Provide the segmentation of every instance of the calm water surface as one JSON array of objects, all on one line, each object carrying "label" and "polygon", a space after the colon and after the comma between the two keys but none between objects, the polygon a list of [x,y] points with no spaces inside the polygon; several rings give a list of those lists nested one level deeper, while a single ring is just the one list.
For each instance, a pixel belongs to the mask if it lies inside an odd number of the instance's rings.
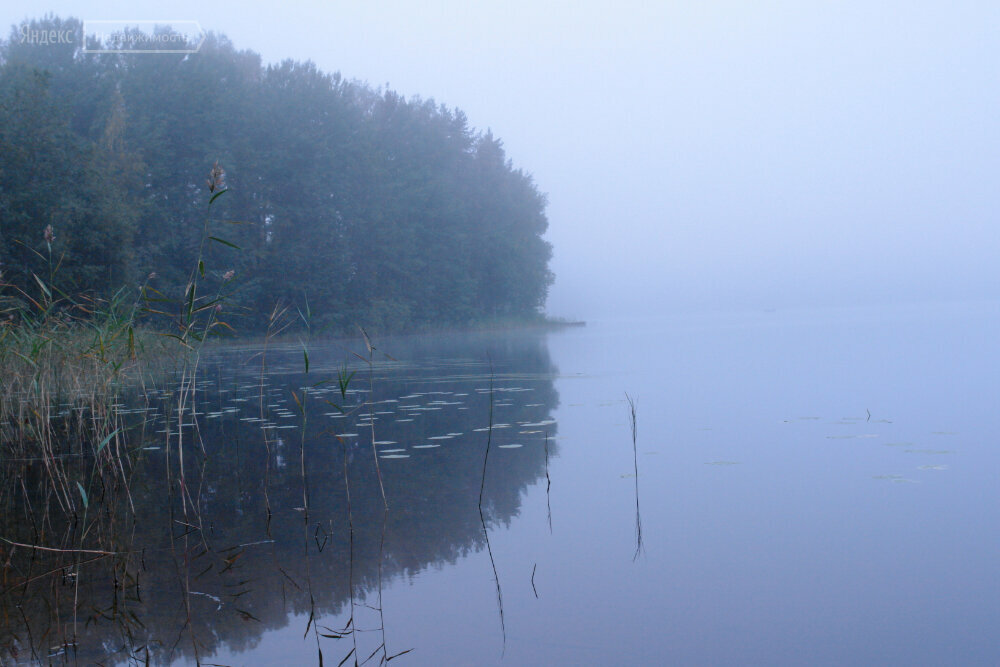
[{"label": "calm water surface", "polygon": [[[270,350],[265,362],[251,351],[227,351],[205,359],[196,414],[207,458],[187,435],[190,509],[170,488],[163,420],[151,419],[141,480],[133,488],[139,520],[129,539],[143,548],[141,600],[129,602],[141,626],[96,617],[81,634],[79,662],[129,646],[150,645],[154,662],[265,665],[336,663],[356,649],[357,655],[411,665],[692,664],[998,664],[1000,615],[997,384],[1000,305],[993,303],[882,308],[721,314],[604,323],[558,331],[377,340],[373,372],[342,346],[312,347],[307,374],[300,349]],[[24,621],[8,623],[26,655],[28,629],[40,635],[51,586],[33,595]],[[637,479],[625,391],[637,401]],[[80,586],[96,609],[110,605],[107,585]],[[356,372],[344,397],[335,379],[345,359]],[[384,509],[372,451],[373,432],[389,510]],[[636,482],[644,547],[636,555]],[[40,661],[74,660],[55,650]]]}]

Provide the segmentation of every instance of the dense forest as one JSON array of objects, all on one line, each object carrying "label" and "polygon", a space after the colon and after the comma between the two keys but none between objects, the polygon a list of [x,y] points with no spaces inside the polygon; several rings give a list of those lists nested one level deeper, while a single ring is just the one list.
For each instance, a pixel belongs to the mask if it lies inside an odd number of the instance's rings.
[{"label": "dense forest", "polygon": [[[6,290],[37,290],[34,275],[49,275],[44,230],[51,224],[50,246],[61,289],[102,297],[146,283],[162,295],[181,295],[205,234],[208,173],[216,162],[225,170],[226,193],[211,209],[213,235],[227,242],[204,245],[206,278],[232,290],[225,309],[239,330],[260,330],[277,304],[308,315],[312,326],[338,331],[360,324],[384,331],[538,317],[552,279],[544,198],[529,175],[513,166],[498,138],[471,128],[463,112],[320,71],[308,61],[264,65],[258,53],[237,50],[225,37],[210,34],[195,54],[86,53],[80,21],[51,17],[17,26],[0,45],[0,258]],[[77,38],[35,41],[24,36],[46,32]]]}]

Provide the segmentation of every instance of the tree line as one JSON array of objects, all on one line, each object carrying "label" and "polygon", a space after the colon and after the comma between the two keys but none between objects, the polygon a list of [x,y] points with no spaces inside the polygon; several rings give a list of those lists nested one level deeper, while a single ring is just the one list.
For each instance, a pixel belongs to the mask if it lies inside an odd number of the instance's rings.
[{"label": "tree line", "polygon": [[[311,326],[339,331],[361,324],[385,331],[538,317],[552,281],[545,200],[530,175],[514,167],[498,137],[471,128],[463,112],[321,71],[310,62],[263,63],[258,53],[237,49],[223,36],[209,34],[196,53],[89,53],[78,20],[50,17],[16,26],[0,45],[0,279],[9,289],[34,290],[37,275],[50,275],[55,261],[63,288],[103,297],[144,284],[159,294],[181,294],[205,237],[206,177],[215,162],[224,169],[226,193],[213,207],[212,235],[225,242],[209,243],[203,249],[206,278],[235,286],[225,308],[247,330],[261,329],[277,305],[305,315]],[[61,37],[43,41],[24,38],[45,33]]]}]

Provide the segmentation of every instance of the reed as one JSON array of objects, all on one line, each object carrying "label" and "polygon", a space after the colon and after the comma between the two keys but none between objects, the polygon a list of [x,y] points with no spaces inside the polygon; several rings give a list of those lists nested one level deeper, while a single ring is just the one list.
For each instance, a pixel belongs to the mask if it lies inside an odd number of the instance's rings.
[{"label": "reed", "polygon": [[[47,254],[32,250],[48,268],[44,279],[34,273],[34,291],[0,280],[0,462],[15,464],[40,464],[44,471],[43,479],[63,512],[74,515],[85,514],[91,496],[115,484],[127,487],[132,467],[126,451],[124,435],[129,425],[119,408],[136,390],[136,380],[143,371],[143,360],[161,353],[161,345],[147,342],[145,334],[136,324],[141,301],[124,288],[105,300],[86,293],[74,294],[60,287],[58,269],[62,262],[52,255],[53,229],[47,226],[44,237]],[[93,460],[93,465],[70,465],[85,460]]]},{"label": "reed", "polygon": [[640,554],[643,550],[643,538],[641,520],[639,498],[637,440],[636,402],[626,391],[625,395],[629,410],[629,418],[633,449],[634,474],[635,490],[635,501],[636,511],[635,515],[636,537],[636,549],[633,557],[633,561],[637,559]]},{"label": "reed", "polygon": [[493,572],[495,585],[502,639],[501,657],[506,652],[506,632],[504,615],[503,596],[495,561],[491,546],[487,525],[483,508],[483,502],[487,470],[492,441],[494,422],[494,381],[495,375],[491,358],[489,362],[490,368],[489,403],[487,437],[483,463],[478,504],[479,515],[489,558]]},{"label": "reed", "polygon": [[48,288],[38,296],[0,282],[0,315],[5,316],[0,333],[0,456],[26,456],[55,453],[59,443],[83,437],[95,445],[114,429],[112,407],[138,367],[138,352],[143,351],[144,345],[134,326],[134,308],[126,308],[121,291],[110,300],[54,298]]}]

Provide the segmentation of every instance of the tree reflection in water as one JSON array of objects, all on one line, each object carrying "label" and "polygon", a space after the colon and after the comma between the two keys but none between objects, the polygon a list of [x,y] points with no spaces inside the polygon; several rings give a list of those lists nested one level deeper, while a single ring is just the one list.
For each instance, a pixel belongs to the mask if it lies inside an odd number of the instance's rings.
[{"label": "tree reflection in water", "polygon": [[[286,626],[294,616],[303,616],[325,660],[389,658],[415,647],[394,646],[380,609],[382,582],[456,560],[486,547],[487,528],[508,525],[518,515],[522,491],[547,474],[547,455],[556,452],[550,415],[558,403],[544,333],[400,338],[380,343],[398,362],[373,357],[370,386],[355,379],[343,394],[335,378],[351,352],[335,344],[310,350],[311,369],[304,374],[300,349],[270,347],[265,372],[254,349],[220,349],[205,357],[184,419],[183,465],[177,451],[177,394],[169,380],[142,391],[122,413],[133,424],[127,486],[117,477],[91,491],[88,514],[66,514],[55,505],[40,462],[3,461],[0,605],[0,658],[44,662],[200,661],[222,649],[239,653],[255,649],[266,631]],[[71,477],[92,482],[93,460],[67,459]],[[330,628],[324,618],[347,614],[347,627]],[[380,463],[385,489],[384,503],[375,462]],[[486,443],[492,448],[483,479]]]}]

